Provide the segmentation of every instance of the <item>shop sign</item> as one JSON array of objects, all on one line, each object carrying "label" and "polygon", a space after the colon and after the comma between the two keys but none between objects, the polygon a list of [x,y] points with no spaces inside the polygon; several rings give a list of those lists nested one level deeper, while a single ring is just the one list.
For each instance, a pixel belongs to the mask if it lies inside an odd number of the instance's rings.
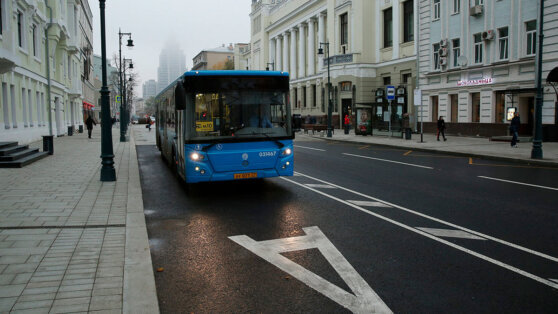
[{"label": "shop sign", "polygon": [[492,84],[493,82],[493,78],[489,77],[489,78],[478,79],[474,80],[469,80],[459,81],[457,82],[457,86],[461,87],[466,86],[470,86],[483,85]]}]

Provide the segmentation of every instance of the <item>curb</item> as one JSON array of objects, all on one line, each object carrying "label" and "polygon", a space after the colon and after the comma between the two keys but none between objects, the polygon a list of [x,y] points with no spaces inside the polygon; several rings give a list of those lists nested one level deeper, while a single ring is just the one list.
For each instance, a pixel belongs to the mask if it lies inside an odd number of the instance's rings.
[{"label": "curb", "polygon": [[158,301],[151,257],[145,220],[142,194],[135,141],[132,135],[130,135],[129,144],[130,153],[127,208],[126,223],[126,233],[125,256],[123,291],[123,313],[159,313]]},{"label": "curb", "polygon": [[462,152],[457,152],[434,149],[424,148],[420,148],[390,144],[380,143],[374,143],[366,142],[355,140],[345,140],[323,137],[317,137],[308,135],[308,137],[327,141],[346,142],[359,144],[366,145],[375,145],[384,147],[395,148],[407,149],[415,151],[428,152],[432,152],[441,153],[454,156],[471,157],[492,160],[511,162],[517,164],[538,166],[554,168],[558,168],[558,163],[553,161],[535,160],[501,156],[497,156],[474,153]]}]

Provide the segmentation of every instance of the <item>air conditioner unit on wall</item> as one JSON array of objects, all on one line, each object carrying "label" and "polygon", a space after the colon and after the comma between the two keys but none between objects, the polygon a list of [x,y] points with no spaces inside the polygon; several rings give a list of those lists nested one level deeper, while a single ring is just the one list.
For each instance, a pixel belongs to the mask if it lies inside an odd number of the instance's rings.
[{"label": "air conditioner unit on wall", "polygon": [[475,5],[470,8],[470,15],[473,16],[481,15],[483,12],[483,6],[481,5]]},{"label": "air conditioner unit on wall", "polygon": [[439,55],[443,57],[447,56],[448,51],[447,48],[443,47],[445,48],[440,48],[438,51]]},{"label": "air conditioner unit on wall", "polygon": [[446,66],[447,64],[447,58],[445,57],[440,57],[439,60],[439,64],[442,66]]},{"label": "air conditioner unit on wall", "polygon": [[490,30],[482,32],[481,36],[483,40],[492,40],[494,37],[494,32],[493,30]]},{"label": "air conditioner unit on wall", "polygon": [[441,39],[439,44],[440,44],[441,47],[447,47],[447,39]]}]

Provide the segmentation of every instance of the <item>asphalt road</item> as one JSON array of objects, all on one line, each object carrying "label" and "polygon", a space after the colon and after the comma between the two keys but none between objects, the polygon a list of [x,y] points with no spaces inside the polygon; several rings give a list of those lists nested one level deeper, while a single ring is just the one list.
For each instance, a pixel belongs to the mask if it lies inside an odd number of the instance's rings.
[{"label": "asphalt road", "polygon": [[558,305],[558,183],[558,169],[549,169],[499,162],[319,140],[295,141],[295,176],[261,180],[202,184],[188,190],[168,170],[155,146],[137,146],[146,218],[161,312],[220,313],[227,312],[288,313],[297,312],[312,313],[360,311],[494,313],[556,312]]}]

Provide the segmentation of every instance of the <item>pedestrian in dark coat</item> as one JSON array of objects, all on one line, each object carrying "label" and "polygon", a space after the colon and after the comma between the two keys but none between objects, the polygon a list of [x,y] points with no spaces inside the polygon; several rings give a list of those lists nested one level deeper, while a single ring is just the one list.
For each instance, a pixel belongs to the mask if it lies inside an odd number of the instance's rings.
[{"label": "pedestrian in dark coat", "polygon": [[96,125],[96,122],[91,118],[93,117],[89,116],[88,117],[85,122],[86,126],[87,126],[88,134],[88,138],[91,138],[92,131],[93,129],[93,125]]},{"label": "pedestrian in dark coat", "polygon": [[437,136],[437,140],[440,141],[440,132],[442,135],[445,142],[447,140],[445,136],[445,127],[446,129],[444,118],[443,120],[443,116],[440,116],[437,122],[437,131],[438,129]]},{"label": "pedestrian in dark coat", "polygon": [[521,124],[519,114],[520,113],[516,112],[514,118],[512,118],[509,130],[512,135],[511,146],[512,147],[519,147],[517,146],[518,136],[518,132]]}]

